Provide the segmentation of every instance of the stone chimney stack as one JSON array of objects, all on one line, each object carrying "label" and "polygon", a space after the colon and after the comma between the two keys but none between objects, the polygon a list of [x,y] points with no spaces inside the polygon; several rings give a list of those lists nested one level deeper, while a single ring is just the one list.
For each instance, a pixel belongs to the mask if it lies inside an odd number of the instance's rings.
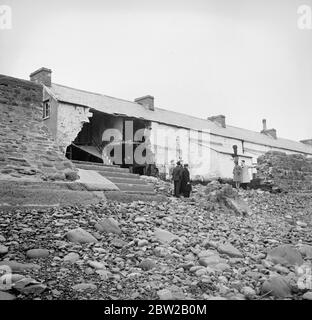
[{"label": "stone chimney stack", "polygon": [[206,118],[209,120],[215,123],[216,124],[221,127],[226,128],[226,120],[224,115],[216,115],[218,116],[213,116]]},{"label": "stone chimney stack", "polygon": [[30,80],[33,82],[44,85],[50,87],[51,85],[51,76],[52,70],[43,67],[35,71],[30,74]]},{"label": "stone chimney stack", "polygon": [[276,129],[272,128],[273,129],[267,129],[267,123],[266,119],[264,119],[262,120],[263,126],[263,131],[262,129],[261,133],[271,137],[275,139],[277,139],[277,133]]},{"label": "stone chimney stack", "polygon": [[140,97],[135,99],[135,102],[142,105],[149,110],[155,111],[154,110],[154,97],[150,95],[145,95],[147,96]]}]

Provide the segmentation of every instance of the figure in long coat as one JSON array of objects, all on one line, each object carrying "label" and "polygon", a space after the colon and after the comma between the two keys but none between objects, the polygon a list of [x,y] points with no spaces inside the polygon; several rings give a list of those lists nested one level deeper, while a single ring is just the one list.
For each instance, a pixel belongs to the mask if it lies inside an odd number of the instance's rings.
[{"label": "figure in long coat", "polygon": [[179,161],[178,161],[176,166],[173,170],[172,175],[172,179],[174,183],[174,196],[179,197],[180,197],[181,188],[182,172],[183,169]]},{"label": "figure in long coat", "polygon": [[189,197],[192,189],[190,179],[190,173],[188,169],[188,165],[186,164],[184,164],[184,167],[182,173],[181,189],[181,193],[182,193],[184,197]]}]

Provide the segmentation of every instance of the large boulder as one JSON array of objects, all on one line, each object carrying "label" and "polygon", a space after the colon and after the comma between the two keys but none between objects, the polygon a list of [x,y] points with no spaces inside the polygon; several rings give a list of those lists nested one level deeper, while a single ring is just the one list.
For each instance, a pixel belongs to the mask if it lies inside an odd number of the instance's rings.
[{"label": "large boulder", "polygon": [[45,258],[49,256],[49,250],[45,249],[31,249],[26,252],[26,256],[31,259],[44,258]]},{"label": "large boulder", "polygon": [[77,228],[67,232],[66,236],[68,240],[72,242],[85,243],[94,243],[98,241],[95,237],[94,237],[88,232],[81,228]]},{"label": "large boulder", "polygon": [[215,266],[221,263],[225,263],[226,261],[226,260],[222,258],[217,254],[215,254],[207,257],[203,257],[199,259],[199,264],[205,267],[210,266]]},{"label": "large boulder", "polygon": [[277,298],[286,298],[291,296],[291,289],[289,285],[287,280],[283,277],[279,276],[274,276],[264,282],[262,286],[262,294],[269,294],[274,296]]},{"label": "large boulder", "polygon": [[312,259],[312,246],[310,245],[309,245],[304,244],[299,247],[299,249],[300,253],[308,259]]},{"label": "large boulder", "polygon": [[80,258],[79,254],[74,252],[72,252],[68,253],[65,257],[64,255],[63,261],[67,263],[74,263],[80,259]]},{"label": "large boulder", "polygon": [[148,271],[156,267],[156,264],[154,260],[150,259],[144,259],[144,261],[143,259],[139,265],[139,267],[143,270]]},{"label": "large boulder", "polygon": [[0,255],[4,255],[9,252],[7,251],[9,250],[8,247],[4,246],[5,245],[0,244]]},{"label": "large boulder", "polygon": [[226,206],[230,209],[231,209],[236,213],[240,215],[252,215],[253,212],[252,211],[248,205],[243,199],[239,198],[235,198],[235,199],[227,197],[225,199]]},{"label": "large boulder", "polygon": [[231,244],[229,243],[223,243],[225,244],[220,244],[217,249],[220,253],[228,255],[230,257],[243,258],[243,254]]},{"label": "large boulder", "polygon": [[15,296],[11,294],[6,292],[0,291],[0,301],[9,300],[15,300],[16,298]]},{"label": "large boulder", "polygon": [[31,278],[24,278],[14,283],[14,289],[26,295],[30,294],[33,295],[39,295],[48,288],[47,287],[47,286]]},{"label": "large boulder", "polygon": [[105,218],[101,220],[97,223],[96,222],[95,227],[98,231],[106,233],[121,234],[122,232],[118,225],[118,223],[115,219],[110,217],[111,218]]},{"label": "large boulder", "polygon": [[267,253],[267,257],[266,259],[271,261],[276,264],[295,266],[299,266],[303,264],[303,259],[301,253],[297,250],[295,246],[288,244],[284,244],[286,245],[281,245],[271,250]]},{"label": "large boulder", "polygon": [[0,262],[0,266],[5,266],[9,267],[12,273],[19,272],[23,272],[31,270],[36,270],[40,269],[40,266],[36,264],[30,263],[23,263],[17,262],[13,260],[10,260],[6,261],[2,261]]},{"label": "large boulder", "polygon": [[155,237],[161,242],[165,244],[169,244],[173,241],[177,239],[178,239],[178,237],[170,232],[169,231],[158,228],[156,228],[154,232]]}]

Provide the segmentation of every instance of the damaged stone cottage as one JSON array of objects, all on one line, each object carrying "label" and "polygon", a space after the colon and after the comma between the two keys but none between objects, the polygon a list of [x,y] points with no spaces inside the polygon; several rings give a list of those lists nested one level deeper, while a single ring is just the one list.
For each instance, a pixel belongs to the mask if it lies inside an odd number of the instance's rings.
[{"label": "damaged stone cottage", "polygon": [[[156,165],[161,176],[169,178],[169,170],[172,162],[181,159],[190,166],[191,179],[208,180],[216,178],[232,178],[233,162],[233,153],[234,149],[241,160],[245,160],[247,165],[251,165],[257,162],[257,158],[269,151],[279,151],[288,154],[301,154],[307,156],[312,156],[312,142],[308,139],[300,142],[279,138],[275,129],[267,129],[266,120],[263,120],[262,129],[258,132],[248,130],[228,125],[224,115],[211,116],[206,119],[202,119],[156,107],[154,103],[154,97],[149,95],[130,101],[60,85],[52,82],[52,71],[46,68],[42,68],[30,74],[30,81],[43,86],[43,122],[49,129],[56,142],[68,159],[75,161],[84,161],[118,165],[136,174],[146,174],[147,166],[143,163],[136,163],[135,153],[138,151],[147,157],[146,149],[151,157],[150,161]],[[119,135],[117,140],[103,133],[115,128]],[[120,153],[122,157],[116,162],[116,153]],[[145,148],[142,153],[142,142],[144,142]],[[137,132],[145,132],[136,136]],[[130,149],[130,162],[128,159]],[[110,145],[111,149],[106,148]]]}]

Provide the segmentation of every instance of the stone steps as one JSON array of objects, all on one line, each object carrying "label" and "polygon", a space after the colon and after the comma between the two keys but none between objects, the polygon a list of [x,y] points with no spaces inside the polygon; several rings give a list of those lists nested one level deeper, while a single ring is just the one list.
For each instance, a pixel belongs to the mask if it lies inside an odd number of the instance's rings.
[{"label": "stone steps", "polygon": [[86,170],[105,171],[112,172],[125,173],[129,173],[129,169],[125,168],[121,168],[117,166],[113,166],[101,164],[93,163],[94,164],[84,163],[80,163],[82,162],[77,163],[73,162],[74,163],[76,168],[84,169]]},{"label": "stone steps", "polygon": [[151,185],[147,184],[138,184],[120,183],[115,183],[116,186],[122,191],[132,193],[154,193],[154,189]]},{"label": "stone steps", "polygon": [[123,176],[124,177],[117,177],[111,176],[110,175],[109,180],[116,184],[121,183],[125,183],[125,182],[129,184],[133,184],[146,185],[146,183],[143,179],[139,179],[141,178],[135,176],[135,177],[130,176],[132,174],[129,174],[129,179]]},{"label": "stone steps", "polygon": [[123,192],[133,194],[138,194],[155,195],[154,187],[143,180],[142,180],[138,174],[131,174],[127,168],[121,168],[117,166],[112,166],[98,163],[94,163],[77,161],[73,161],[73,162],[77,168],[87,170],[92,170],[97,172],[104,177],[113,183]]},{"label": "stone steps", "polygon": [[110,165],[102,163],[98,163],[85,161],[73,160],[71,160],[76,166],[80,164],[91,165],[98,165],[102,167],[107,167],[112,168],[110,167],[121,168],[117,165]]},{"label": "stone steps", "polygon": [[129,173],[123,172],[113,171],[105,170],[101,171],[95,170],[96,171],[100,174],[109,179],[112,178],[116,178],[133,179],[138,179],[141,177],[137,174],[133,174],[128,172]]}]

